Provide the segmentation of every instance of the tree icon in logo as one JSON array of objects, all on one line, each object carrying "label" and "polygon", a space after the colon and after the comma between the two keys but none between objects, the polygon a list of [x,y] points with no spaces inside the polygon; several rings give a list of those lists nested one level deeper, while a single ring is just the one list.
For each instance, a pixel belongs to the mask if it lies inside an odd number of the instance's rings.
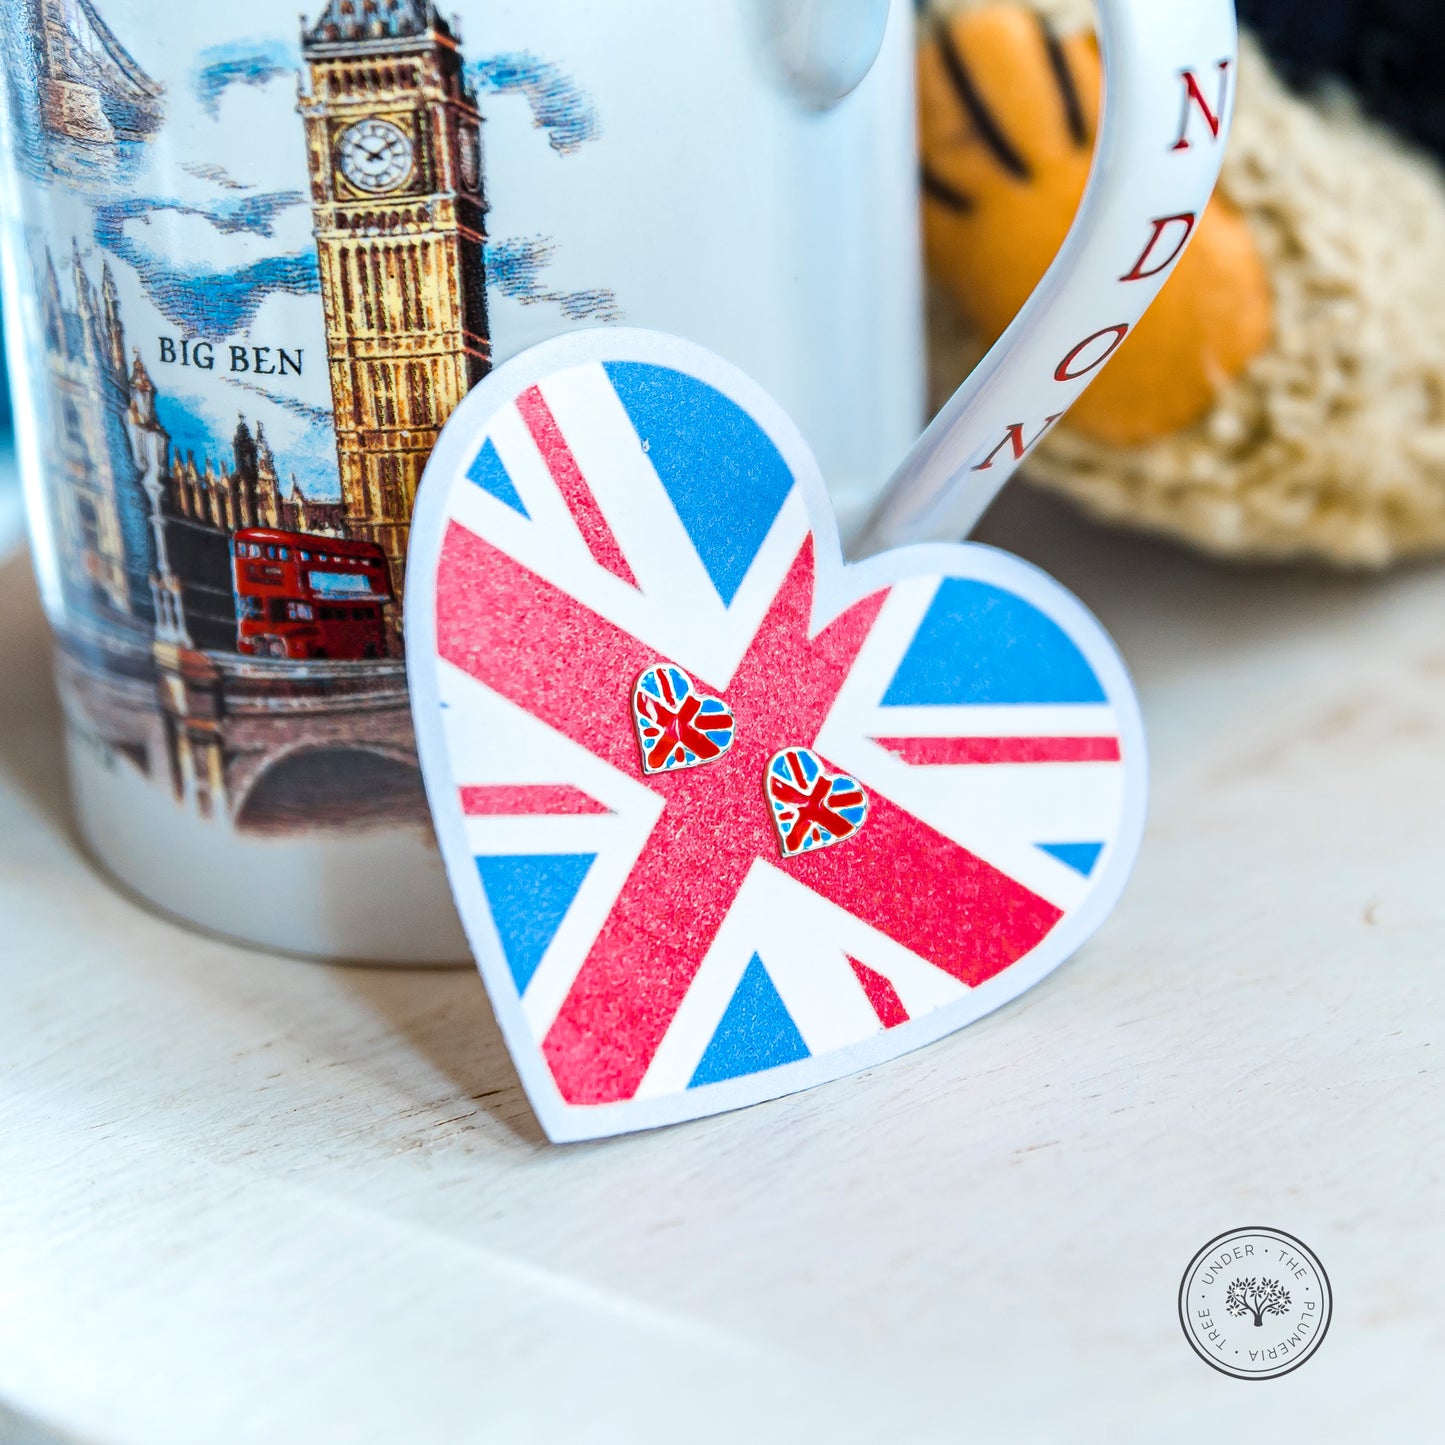
[{"label": "tree icon in logo", "polygon": [[1252,1316],[1255,1327],[1263,1327],[1264,1315],[1282,1315],[1288,1310],[1292,1297],[1277,1280],[1251,1279],[1235,1279],[1227,1286],[1226,1307],[1229,1314],[1236,1317]]}]

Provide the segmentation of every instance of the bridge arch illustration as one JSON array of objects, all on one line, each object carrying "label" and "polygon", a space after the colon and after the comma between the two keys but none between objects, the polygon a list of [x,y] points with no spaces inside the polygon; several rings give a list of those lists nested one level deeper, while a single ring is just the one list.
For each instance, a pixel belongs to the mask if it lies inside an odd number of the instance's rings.
[{"label": "bridge arch illustration", "polygon": [[30,31],[37,42],[42,116],[47,130],[70,139],[97,145],[147,139],[160,124],[162,88],[150,78],[101,17],[90,0],[25,0],[29,8]]}]

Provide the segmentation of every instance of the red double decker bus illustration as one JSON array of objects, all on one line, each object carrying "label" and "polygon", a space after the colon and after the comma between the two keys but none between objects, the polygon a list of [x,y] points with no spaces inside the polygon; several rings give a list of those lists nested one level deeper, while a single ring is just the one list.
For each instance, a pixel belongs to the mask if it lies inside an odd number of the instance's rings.
[{"label": "red double decker bus illustration", "polygon": [[237,650],[244,655],[296,659],[359,660],[384,657],[387,651],[384,607],[394,599],[385,555],[376,544],[263,528],[237,530],[232,539],[232,568],[237,617]]}]

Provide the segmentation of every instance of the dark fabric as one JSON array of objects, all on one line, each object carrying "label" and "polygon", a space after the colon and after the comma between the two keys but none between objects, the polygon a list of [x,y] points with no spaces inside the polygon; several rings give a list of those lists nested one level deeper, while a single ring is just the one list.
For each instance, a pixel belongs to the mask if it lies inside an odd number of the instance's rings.
[{"label": "dark fabric", "polygon": [[1237,0],[1241,19],[1263,42],[1284,74],[1297,84],[1307,85],[1328,77],[1342,78],[1360,97],[1369,112],[1445,159],[1445,87],[1441,84],[1440,67],[1445,61],[1445,0]]}]

